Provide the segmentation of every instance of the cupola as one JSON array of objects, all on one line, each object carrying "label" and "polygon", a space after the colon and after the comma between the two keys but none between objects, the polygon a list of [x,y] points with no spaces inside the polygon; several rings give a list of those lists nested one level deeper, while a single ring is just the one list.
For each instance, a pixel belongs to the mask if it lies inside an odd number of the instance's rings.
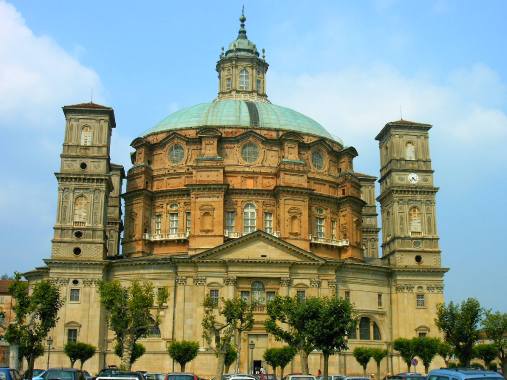
[{"label": "cupola", "polygon": [[262,52],[261,58],[255,44],[247,38],[245,26],[246,17],[243,10],[240,19],[240,27],[237,38],[230,43],[226,52],[223,47],[218,63],[217,61],[216,69],[218,73],[219,81],[218,99],[241,99],[268,102],[266,92],[265,76],[268,68],[268,64],[265,60],[264,48]]}]

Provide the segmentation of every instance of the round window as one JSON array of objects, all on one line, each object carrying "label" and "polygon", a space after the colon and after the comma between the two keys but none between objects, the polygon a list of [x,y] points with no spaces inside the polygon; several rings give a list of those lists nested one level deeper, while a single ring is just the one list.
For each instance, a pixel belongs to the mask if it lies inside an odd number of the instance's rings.
[{"label": "round window", "polygon": [[252,163],[256,161],[258,158],[259,153],[257,144],[252,143],[248,143],[244,145],[243,146],[241,152],[242,157],[244,161],[248,163]]},{"label": "round window", "polygon": [[79,255],[81,254],[81,249],[79,247],[75,247],[73,250],[74,255],[78,256]]},{"label": "round window", "polygon": [[312,154],[312,163],[313,167],[319,170],[323,169],[324,165],[324,161],[322,153],[319,151],[314,151]]},{"label": "round window", "polygon": [[175,164],[179,163],[183,160],[184,156],[184,150],[182,146],[178,144],[171,146],[169,150],[169,158],[171,162]]}]

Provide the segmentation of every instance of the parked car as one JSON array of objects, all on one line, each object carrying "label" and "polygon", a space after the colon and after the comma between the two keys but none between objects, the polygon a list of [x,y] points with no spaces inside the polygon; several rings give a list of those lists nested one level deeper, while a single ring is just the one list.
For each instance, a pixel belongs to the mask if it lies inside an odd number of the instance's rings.
[{"label": "parked car", "polygon": [[254,375],[242,374],[234,374],[227,379],[228,380],[257,380],[257,377],[253,376]]},{"label": "parked car", "polygon": [[51,368],[37,376],[44,380],[56,380],[54,379],[63,380],[86,380],[84,373],[80,370],[73,368]]},{"label": "parked car", "polygon": [[[32,380],[37,377],[41,375],[41,374],[46,371],[42,369],[33,369],[32,372],[32,376],[31,378]],[[23,379],[27,379],[28,380],[28,371],[25,371],[23,375]]]},{"label": "parked car", "polygon": [[7,367],[0,367],[0,380],[21,380],[21,377],[19,373],[16,369],[14,369]]},{"label": "parked car", "polygon": [[291,374],[284,377],[283,380],[317,380],[315,376],[311,375],[304,375],[300,374],[296,375],[295,374]]},{"label": "parked car", "polygon": [[165,375],[162,373],[152,373],[148,372],[144,374],[146,380],[163,380],[165,379]]},{"label": "parked car", "polygon": [[174,373],[170,373],[166,374],[165,379],[166,380],[199,380],[199,377],[196,375],[192,373],[182,373],[172,372]]},{"label": "parked car", "polygon": [[138,380],[145,380],[145,378],[142,373],[138,372],[130,371],[123,371],[117,368],[118,367],[113,367],[111,368],[106,368],[101,370],[98,374],[96,378],[113,377],[132,377],[137,379]]},{"label": "parked car", "polygon": [[416,372],[403,372],[405,373],[401,373],[388,377],[389,380],[425,380],[426,376]]},{"label": "parked car", "polygon": [[503,376],[497,372],[493,371],[487,371],[474,369],[470,369],[460,368],[452,369],[446,368],[448,369],[439,369],[430,371],[427,377],[427,380],[502,380]]}]

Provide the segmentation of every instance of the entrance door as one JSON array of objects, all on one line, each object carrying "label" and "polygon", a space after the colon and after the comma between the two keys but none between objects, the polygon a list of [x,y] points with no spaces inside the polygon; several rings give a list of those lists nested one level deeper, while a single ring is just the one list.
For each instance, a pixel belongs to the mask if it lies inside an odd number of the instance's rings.
[{"label": "entrance door", "polygon": [[267,348],[268,340],[268,334],[248,334],[248,343],[254,343],[254,348],[252,349],[248,348],[248,367],[250,371],[254,373],[258,373],[262,365],[263,354]]},{"label": "entrance door", "polygon": [[253,374],[259,374],[261,369],[262,361],[260,360],[254,360],[253,363]]}]

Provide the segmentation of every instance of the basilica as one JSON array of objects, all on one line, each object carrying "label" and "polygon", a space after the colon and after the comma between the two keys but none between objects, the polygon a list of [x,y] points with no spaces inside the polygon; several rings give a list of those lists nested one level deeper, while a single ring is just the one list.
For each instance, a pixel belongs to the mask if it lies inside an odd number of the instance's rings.
[{"label": "basilica", "polygon": [[[131,164],[127,171],[110,161],[110,142],[116,126],[114,109],[91,102],[64,106],[65,132],[60,168],[56,174],[58,204],[51,255],[42,266],[25,274],[29,281],[47,279],[58,285],[65,301],[52,334],[51,367],[70,365],[62,347],[69,341],[83,341],[97,346],[97,353],[84,367],[93,373],[106,366],[120,363],[114,352],[114,335],[108,328],[96,285],[102,280],[117,279],[124,283],[134,280],[150,281],[156,290],[165,288],[170,296],[163,308],[160,326],[140,341],[147,351],[134,365],[134,369],[167,372],[179,370],[167,353],[167,345],[174,340],[196,340],[200,345],[198,356],[186,368],[204,378],[214,376],[217,359],[202,338],[203,301],[206,295],[216,299],[238,296],[255,302],[255,326],[235,343],[241,345],[240,372],[267,368],[262,355],[267,348],[283,345],[265,332],[266,303],[276,295],[304,297],[324,296],[349,298],[358,313],[357,329],[349,337],[349,349],[330,358],[330,373],[361,374],[362,370],[351,353],[357,346],[386,348],[389,354],[380,367],[383,374],[404,371],[406,367],[391,343],[398,337],[440,336],[434,322],[436,305],[443,302],[443,277],[447,269],[441,267],[435,198],[438,188],[434,186],[429,146],[429,124],[401,120],[380,124],[377,137],[380,153],[380,177],[358,172],[353,168],[357,150],[329,133],[320,123],[296,111],[270,102],[267,92],[268,64],[263,53],[248,39],[242,14],[238,36],[220,54],[216,67],[219,78],[217,96],[211,101],[175,111],[132,141]],[[309,357],[310,372],[315,373],[322,368],[322,354],[314,350]],[[301,372],[297,356],[284,372]],[[377,202],[380,210],[382,237],[379,245]],[[45,368],[46,354],[36,364],[36,368]],[[367,371],[377,373],[373,359]],[[381,190],[377,197],[375,185],[378,178]]]}]

